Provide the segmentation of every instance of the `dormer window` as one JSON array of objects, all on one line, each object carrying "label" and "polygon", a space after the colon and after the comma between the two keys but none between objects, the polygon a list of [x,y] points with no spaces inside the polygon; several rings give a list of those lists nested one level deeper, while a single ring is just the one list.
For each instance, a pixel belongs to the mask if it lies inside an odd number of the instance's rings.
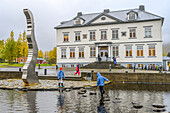
[{"label": "dormer window", "polygon": [[129,20],[135,20],[135,14],[134,13],[130,13],[129,16]]},{"label": "dormer window", "polygon": [[81,24],[81,20],[79,18],[75,20],[75,24]]},{"label": "dormer window", "polygon": [[77,17],[74,21],[75,26],[76,25],[80,25],[83,24],[84,20],[81,18]]},{"label": "dormer window", "polygon": [[126,19],[131,20],[136,20],[137,18],[137,12],[131,11],[128,13],[127,12],[128,18]]}]

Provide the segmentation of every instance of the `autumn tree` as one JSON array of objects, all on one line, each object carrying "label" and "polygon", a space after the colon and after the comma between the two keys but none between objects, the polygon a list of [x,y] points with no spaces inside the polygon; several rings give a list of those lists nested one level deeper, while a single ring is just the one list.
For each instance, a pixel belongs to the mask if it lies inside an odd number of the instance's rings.
[{"label": "autumn tree", "polygon": [[42,50],[38,50],[38,58],[43,58],[43,51]]},{"label": "autumn tree", "polygon": [[13,37],[14,37],[14,33],[15,32],[11,31],[10,36],[5,43],[5,44],[2,57],[5,59],[9,61],[9,63],[13,63],[13,59],[14,61],[17,55],[16,54],[17,47],[15,46],[17,45]]},{"label": "autumn tree", "polygon": [[48,56],[49,52],[47,51],[45,51],[44,58],[46,61],[49,61],[49,54]]},{"label": "autumn tree", "polygon": [[25,30],[23,34],[22,37],[23,35],[22,39],[22,43],[21,56],[23,57],[27,57],[28,55],[28,51],[29,51],[28,47],[27,38]]},{"label": "autumn tree", "polygon": [[17,43],[16,49],[17,48],[16,52],[17,58],[22,57],[22,47],[23,49],[22,45],[23,46],[22,40],[22,36],[20,32],[18,39],[16,43]]},{"label": "autumn tree", "polygon": [[49,63],[55,64],[56,62],[57,54],[57,50],[55,46],[53,49],[53,50],[50,51],[48,55],[49,57]]},{"label": "autumn tree", "polygon": [[0,40],[0,62],[2,62],[2,57],[4,46],[4,40]]}]

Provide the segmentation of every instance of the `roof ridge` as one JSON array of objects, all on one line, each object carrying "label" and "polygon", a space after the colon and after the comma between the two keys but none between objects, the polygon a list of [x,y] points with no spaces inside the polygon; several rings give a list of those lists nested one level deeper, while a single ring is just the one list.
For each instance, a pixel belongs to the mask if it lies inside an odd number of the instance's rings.
[{"label": "roof ridge", "polygon": [[[131,10],[140,10],[137,8],[133,8],[135,9],[131,9],[119,10],[111,11],[108,13],[114,12],[118,12]],[[104,12],[98,12],[96,13],[86,13],[81,15],[84,16],[82,15],[87,15],[100,14]],[[81,16],[80,15],[80,17],[81,17]]]}]

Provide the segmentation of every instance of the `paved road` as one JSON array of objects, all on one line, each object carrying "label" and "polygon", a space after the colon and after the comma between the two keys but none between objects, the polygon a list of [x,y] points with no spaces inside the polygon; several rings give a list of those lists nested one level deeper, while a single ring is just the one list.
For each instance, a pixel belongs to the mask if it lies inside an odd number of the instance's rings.
[{"label": "paved road", "polygon": [[[37,66],[36,69],[37,73],[38,71],[38,75],[42,76],[44,76],[42,75],[47,76],[43,74],[45,73],[44,72],[44,70],[47,69],[47,75],[49,76],[56,76],[56,75],[58,72],[59,71],[55,69],[55,66],[41,66],[41,70],[40,68],[39,70]],[[11,67],[9,68],[0,68],[0,71],[19,71],[19,67]],[[67,76],[77,76],[75,75],[74,74],[74,70],[66,70],[64,72],[66,77]],[[22,67],[21,70],[22,72]]]}]

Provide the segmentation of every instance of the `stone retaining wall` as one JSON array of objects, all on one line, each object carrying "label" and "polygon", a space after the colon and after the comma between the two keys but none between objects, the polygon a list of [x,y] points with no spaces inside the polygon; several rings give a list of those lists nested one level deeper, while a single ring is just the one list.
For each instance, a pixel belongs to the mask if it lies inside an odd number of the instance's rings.
[{"label": "stone retaining wall", "polygon": [[[102,73],[101,71],[101,75],[115,82],[134,83],[140,83],[155,84],[170,84],[170,73],[118,73],[104,72]],[[96,77],[97,73],[95,72],[91,75],[93,75],[92,78],[92,80],[97,80],[97,75]],[[88,72],[83,72],[81,73],[82,77],[85,77],[86,76]]]},{"label": "stone retaining wall", "polygon": [[[0,79],[21,79],[22,77],[22,73],[24,72],[15,71],[9,72],[11,71],[0,71]],[[36,72],[37,77],[38,76],[38,72]]]}]

